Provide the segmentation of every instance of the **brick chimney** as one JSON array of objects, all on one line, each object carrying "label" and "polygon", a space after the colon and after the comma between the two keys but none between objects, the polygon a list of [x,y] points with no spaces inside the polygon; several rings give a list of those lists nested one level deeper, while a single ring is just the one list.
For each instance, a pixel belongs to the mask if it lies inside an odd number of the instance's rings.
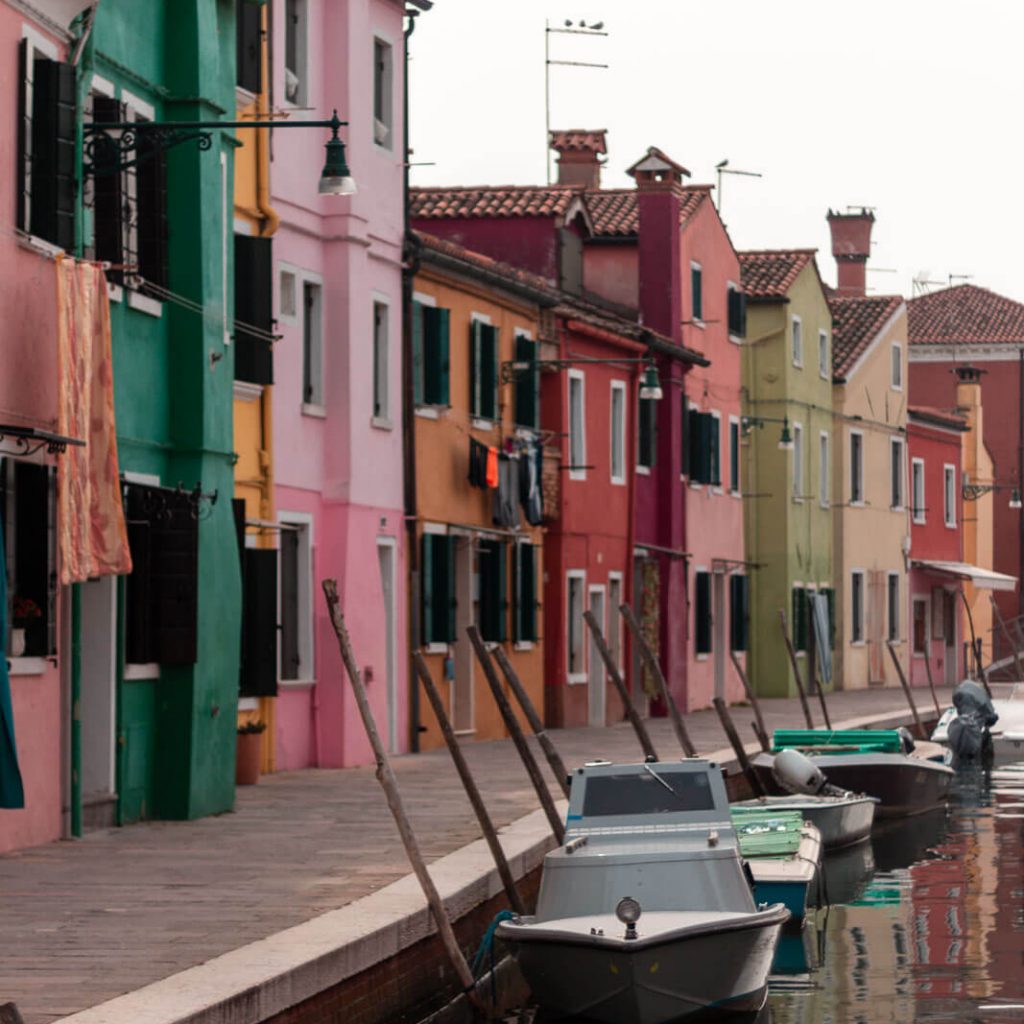
[{"label": "brick chimney", "polygon": [[678,341],[682,340],[682,280],[680,226],[680,206],[683,194],[683,179],[691,173],[655,147],[650,147],[645,156],[626,171],[636,180],[638,212],[639,302],[642,320],[645,325]]},{"label": "brick chimney", "polygon": [[829,210],[827,217],[831,233],[832,253],[837,263],[837,290],[840,296],[850,296],[863,297],[866,292],[866,264],[870,254],[870,237],[875,215],[870,210],[863,208],[858,212],[842,214]]},{"label": "brick chimney", "polygon": [[558,184],[582,185],[588,188],[600,188],[601,156],[607,153],[605,129],[593,130],[572,129],[561,131],[551,131],[549,145],[558,155]]}]

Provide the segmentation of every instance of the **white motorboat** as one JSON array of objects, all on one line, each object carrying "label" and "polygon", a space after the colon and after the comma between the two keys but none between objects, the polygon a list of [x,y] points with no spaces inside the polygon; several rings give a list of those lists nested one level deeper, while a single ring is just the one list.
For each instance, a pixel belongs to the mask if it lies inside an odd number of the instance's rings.
[{"label": "white motorboat", "polygon": [[765,1003],[768,977],[781,928],[790,915],[782,904],[756,906],[739,850],[720,767],[701,758],[681,761],[624,765],[591,763],[573,773],[565,843],[545,857],[536,913],[500,923],[496,935],[510,945],[537,1002],[548,1012],[609,1024],[667,1024],[707,1010],[756,1011]]},{"label": "white motorboat", "polygon": [[[979,727],[985,730],[991,743],[992,763],[996,765],[1024,762],[1024,683],[1008,684],[991,684],[992,697],[990,705],[997,719],[994,723]],[[932,741],[951,747],[951,724],[960,718],[957,706],[947,709],[940,718],[931,737]],[[962,683],[958,690],[966,686]]]}]

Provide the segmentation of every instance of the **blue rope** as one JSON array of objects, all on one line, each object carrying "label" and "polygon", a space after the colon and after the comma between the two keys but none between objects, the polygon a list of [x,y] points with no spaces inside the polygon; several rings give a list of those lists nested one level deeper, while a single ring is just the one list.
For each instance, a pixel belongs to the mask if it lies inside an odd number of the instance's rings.
[{"label": "blue rope", "polygon": [[515,915],[509,910],[502,910],[495,917],[487,928],[481,941],[473,961],[472,970],[474,977],[479,977],[480,970],[488,959],[493,967],[493,952],[495,932],[499,924],[503,921],[514,919]]}]

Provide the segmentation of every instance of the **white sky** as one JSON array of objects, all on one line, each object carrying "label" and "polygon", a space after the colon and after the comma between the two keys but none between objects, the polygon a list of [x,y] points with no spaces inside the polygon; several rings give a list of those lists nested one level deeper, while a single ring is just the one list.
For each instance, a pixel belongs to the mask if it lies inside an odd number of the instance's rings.
[{"label": "white sky", "polygon": [[552,128],[608,128],[608,162],[601,183],[610,186],[630,184],[623,171],[654,144],[692,171],[691,183],[714,182],[714,164],[726,157],[734,168],[762,172],[763,180],[727,176],[723,183],[723,215],[736,248],[817,247],[823,277],[836,280],[825,216],[828,206],[867,205],[877,208],[868,291],[912,294],[912,279],[922,271],[945,284],[949,275],[970,274],[972,282],[1024,301],[1024,135],[1020,125],[1024,83],[1024,4],[1016,0],[582,0],[436,0],[433,10],[421,16],[410,47],[411,160],[436,163],[412,168],[413,185],[544,183],[544,24],[604,20],[608,38],[551,35],[552,58],[609,63],[610,69],[551,68]]}]

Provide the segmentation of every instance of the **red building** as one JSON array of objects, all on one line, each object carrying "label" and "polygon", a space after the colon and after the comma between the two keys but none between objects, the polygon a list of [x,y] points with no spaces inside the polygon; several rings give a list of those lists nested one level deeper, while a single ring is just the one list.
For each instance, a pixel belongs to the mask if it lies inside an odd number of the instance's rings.
[{"label": "red building", "polygon": [[936,409],[910,406],[907,430],[910,465],[910,503],[911,531],[908,616],[910,647],[909,675],[912,685],[926,686],[930,679],[936,686],[956,684],[960,677],[961,612],[958,570],[963,560],[961,474],[962,435],[968,428],[962,416]]}]

